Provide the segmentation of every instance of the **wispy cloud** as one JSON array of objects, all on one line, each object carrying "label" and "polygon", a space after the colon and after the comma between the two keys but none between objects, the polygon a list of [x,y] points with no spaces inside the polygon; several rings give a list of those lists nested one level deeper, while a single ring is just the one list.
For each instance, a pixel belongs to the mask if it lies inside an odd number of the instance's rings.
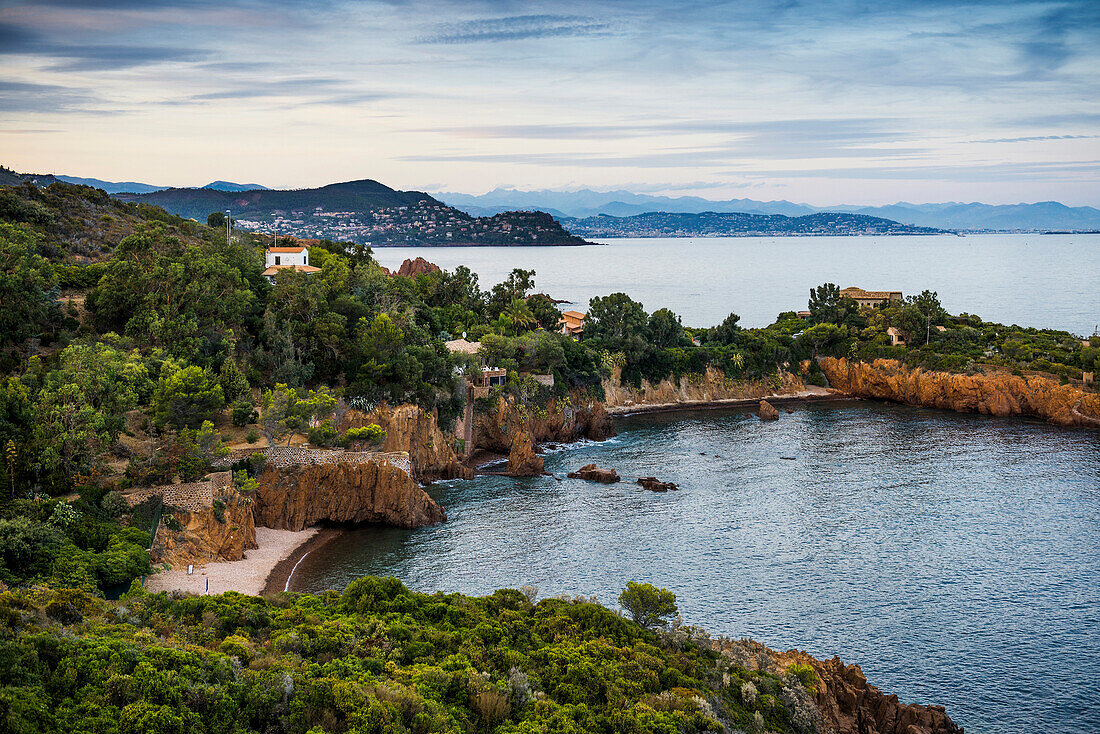
[{"label": "wispy cloud", "polygon": [[520,15],[515,16],[487,18],[440,25],[434,33],[419,39],[422,43],[451,44],[512,41],[556,37],[585,36],[607,33],[610,27],[608,23],[589,17],[569,15]]}]

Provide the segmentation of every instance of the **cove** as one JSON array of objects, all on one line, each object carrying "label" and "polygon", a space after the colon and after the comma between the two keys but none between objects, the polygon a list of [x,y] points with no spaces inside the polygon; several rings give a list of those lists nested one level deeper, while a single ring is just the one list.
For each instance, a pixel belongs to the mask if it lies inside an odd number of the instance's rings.
[{"label": "cove", "polygon": [[724,410],[643,415],[619,420],[617,439],[550,452],[545,467],[559,477],[589,462],[617,469],[623,476],[653,475],[680,484],[681,491],[655,495],[629,483],[605,485],[548,477],[517,479],[490,476],[435,485],[429,490],[448,512],[447,523],[415,530],[372,527],[347,532],[305,558],[291,581],[295,592],[340,588],[363,574],[396,575],[414,590],[483,594],[502,587],[537,586],[541,596],[590,594],[611,606],[627,580],[646,580],[675,591],[684,621],[732,637],[749,636],[780,649],[798,645],[817,657],[839,656],[862,667],[870,681],[906,701],[942,704],[968,732],[1080,732],[1100,730],[1100,694],[1093,683],[1100,664],[1100,440],[1100,434],[1016,419],[999,419],[859,401],[802,405],[766,424],[747,411]]}]

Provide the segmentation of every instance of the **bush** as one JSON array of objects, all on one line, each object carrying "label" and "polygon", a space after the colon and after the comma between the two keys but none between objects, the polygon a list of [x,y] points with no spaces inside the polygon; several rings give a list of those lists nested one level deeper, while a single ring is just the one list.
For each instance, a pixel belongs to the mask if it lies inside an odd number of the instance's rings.
[{"label": "bush", "polygon": [[104,495],[100,502],[100,506],[106,513],[112,517],[118,517],[128,512],[130,508],[128,503],[119,492],[111,491]]},{"label": "bush", "polygon": [[308,439],[311,444],[318,446],[330,446],[337,442],[338,436],[338,431],[328,420],[321,424],[308,430]]},{"label": "bush", "polygon": [[226,521],[225,514],[225,508],[226,506],[224,501],[220,499],[215,499],[212,505],[214,517],[218,522],[223,523]]},{"label": "bush", "polygon": [[375,444],[380,444],[385,439],[386,431],[376,424],[368,424],[367,426],[350,428],[344,433],[343,442],[345,446],[360,442]]},{"label": "bush", "polygon": [[233,425],[240,427],[247,425],[256,423],[259,417],[258,413],[254,408],[250,400],[244,399],[240,399],[232,404],[231,413],[231,418]]},{"label": "bush", "polygon": [[246,435],[245,439],[248,444],[252,444],[256,443],[259,439],[259,432],[255,429],[250,429]]}]

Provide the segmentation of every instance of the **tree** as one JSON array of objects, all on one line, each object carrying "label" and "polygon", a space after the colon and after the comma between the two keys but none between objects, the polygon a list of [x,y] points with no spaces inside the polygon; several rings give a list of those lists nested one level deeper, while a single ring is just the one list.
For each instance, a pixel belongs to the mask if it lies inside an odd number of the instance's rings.
[{"label": "tree", "polygon": [[926,338],[925,343],[928,344],[930,340],[930,328],[933,321],[942,319],[946,312],[940,303],[937,292],[925,290],[917,296],[910,296],[907,300],[910,305],[923,317],[926,330]]},{"label": "tree", "polygon": [[561,312],[550,298],[549,296],[540,293],[530,296],[527,300],[527,304],[530,308],[534,316],[538,326],[548,331],[554,331],[558,329],[561,318]]},{"label": "tree", "polygon": [[735,343],[739,334],[742,330],[738,323],[740,318],[736,313],[730,313],[720,324],[712,329],[710,334],[711,340],[716,341],[724,345],[728,346]]},{"label": "tree", "polygon": [[650,343],[659,349],[663,349],[685,345],[686,340],[680,317],[667,308],[660,308],[650,316],[647,326]]},{"label": "tree", "polygon": [[290,413],[294,398],[293,392],[285,384],[279,383],[273,388],[264,391],[262,395],[260,428],[269,444],[273,445],[290,431],[286,421]]},{"label": "tree", "polygon": [[0,346],[7,344],[18,345],[28,338],[39,334],[56,332],[65,321],[58,302],[58,279],[53,265],[38,253],[40,239],[29,227],[0,223],[0,305]]},{"label": "tree", "polygon": [[207,218],[207,225],[212,228],[225,228],[226,220],[224,213],[220,211],[216,211],[209,214]]},{"label": "tree", "polygon": [[623,293],[614,293],[605,297],[595,297],[591,299],[589,313],[585,325],[585,338],[596,338],[606,340],[612,347],[632,337],[636,337],[643,333],[647,325],[646,314],[642,305]]},{"label": "tree", "polygon": [[816,288],[811,288],[808,306],[812,323],[840,323],[840,302],[841,298],[839,285],[831,283],[826,283]]},{"label": "tree", "polygon": [[250,389],[249,382],[240,371],[235,361],[230,357],[223,361],[218,380],[222,388],[225,403],[232,403],[241,397],[248,396]]},{"label": "tree", "polygon": [[197,428],[225,405],[223,388],[208,372],[200,367],[192,365],[181,369],[167,370],[168,374],[162,377],[158,384],[154,398],[156,407],[156,420],[159,425],[169,424],[178,428]]},{"label": "tree", "polygon": [[835,346],[844,340],[847,336],[846,328],[830,323],[821,323],[807,328],[798,338],[798,345],[808,347],[811,357],[816,357],[820,354],[829,352],[831,347]]},{"label": "tree", "polygon": [[518,331],[528,329],[535,324],[535,318],[530,308],[525,300],[520,297],[516,297],[506,306],[502,313],[509,318]]},{"label": "tree", "polygon": [[618,598],[619,603],[630,615],[634,622],[644,627],[665,627],[668,623],[668,619],[678,612],[675,594],[665,589],[656,587],[649,583],[641,584],[634,582],[629,582]]}]

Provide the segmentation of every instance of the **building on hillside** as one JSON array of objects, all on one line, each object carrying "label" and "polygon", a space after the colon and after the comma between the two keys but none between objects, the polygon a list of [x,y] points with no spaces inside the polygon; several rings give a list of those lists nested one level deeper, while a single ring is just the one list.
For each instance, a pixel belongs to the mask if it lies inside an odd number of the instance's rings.
[{"label": "building on hillside", "polygon": [[810,319],[812,313],[808,310],[802,310],[795,313],[800,319],[805,321]]},{"label": "building on hillside", "polygon": [[309,249],[305,246],[295,246],[291,247],[270,247],[265,252],[265,269],[262,274],[272,283],[274,283],[276,274],[282,269],[291,269],[309,274],[319,272],[320,268],[309,265]]},{"label": "building on hillside", "polygon": [[559,322],[559,329],[562,334],[573,337],[575,339],[579,339],[584,330],[584,323],[587,318],[586,314],[575,311],[564,311]]},{"label": "building on hillside", "polygon": [[887,333],[891,341],[891,346],[905,346],[906,342],[901,332],[895,327],[892,326],[887,328]]},{"label": "building on hillside", "polygon": [[899,291],[867,291],[861,288],[855,287],[848,287],[841,290],[840,294],[843,299],[845,297],[853,299],[861,308],[872,308],[877,305],[892,301],[903,301],[903,294]]},{"label": "building on hillside", "polygon": [[451,353],[477,354],[481,346],[481,342],[472,342],[468,341],[464,338],[457,339],[445,342],[445,345]]}]

